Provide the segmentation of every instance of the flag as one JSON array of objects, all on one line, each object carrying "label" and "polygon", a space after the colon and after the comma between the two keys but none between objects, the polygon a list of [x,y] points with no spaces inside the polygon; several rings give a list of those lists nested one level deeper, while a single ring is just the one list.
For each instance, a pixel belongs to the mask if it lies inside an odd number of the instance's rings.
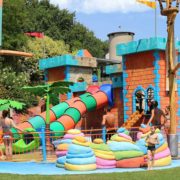
[{"label": "flag", "polygon": [[44,33],[38,32],[26,32],[25,34],[32,37],[43,38],[44,38]]},{"label": "flag", "polygon": [[147,5],[147,6],[152,8],[155,9],[156,9],[156,2],[151,1],[147,0],[136,0],[137,2]]}]

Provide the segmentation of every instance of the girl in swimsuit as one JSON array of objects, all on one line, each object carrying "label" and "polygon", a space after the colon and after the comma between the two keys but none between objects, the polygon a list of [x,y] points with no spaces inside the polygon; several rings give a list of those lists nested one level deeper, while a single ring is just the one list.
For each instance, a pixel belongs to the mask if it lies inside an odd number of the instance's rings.
[{"label": "girl in swimsuit", "polygon": [[6,157],[7,160],[12,159],[12,143],[13,139],[12,138],[12,134],[10,130],[12,127],[16,128],[16,126],[13,121],[12,119],[8,118],[8,111],[4,110],[2,113],[2,119],[0,121],[0,125],[3,131],[3,139],[5,147],[5,151]]}]

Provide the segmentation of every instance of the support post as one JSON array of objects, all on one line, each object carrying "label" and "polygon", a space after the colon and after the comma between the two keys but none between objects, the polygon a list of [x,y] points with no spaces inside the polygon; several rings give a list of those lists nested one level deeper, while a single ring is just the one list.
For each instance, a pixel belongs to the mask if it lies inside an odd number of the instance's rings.
[{"label": "support post", "polygon": [[[46,147],[47,155],[51,154],[53,150],[53,145],[51,144],[50,135],[50,98],[49,93],[47,93],[46,98]],[[50,90],[49,84],[48,87],[47,92],[51,91]]]},{"label": "support post", "polygon": [[[175,21],[177,14],[179,11],[178,6],[179,8],[179,1],[176,1],[176,7],[172,7],[172,1],[174,1],[176,0],[168,0],[164,1],[162,0],[158,0],[160,5],[161,12],[161,16],[162,15],[167,17],[167,31],[168,35],[167,40],[167,49],[168,55],[167,55],[169,66],[169,88],[170,108],[170,132],[168,136],[168,140],[169,146],[171,153],[172,156],[178,156],[178,142],[176,132],[176,125],[177,127],[176,118],[176,109],[175,102],[176,104],[175,98],[176,100],[175,87],[175,79],[176,77],[175,72],[178,68],[177,67],[179,66],[175,66],[174,61],[175,56],[174,55],[175,50],[174,35],[174,27]],[[166,7],[164,9],[163,4],[164,3],[166,3]]]},{"label": "support post", "polygon": [[99,66],[97,70],[98,76],[98,82],[101,82],[101,68]]},{"label": "support post", "polygon": [[42,149],[43,161],[46,161],[47,160],[46,149],[46,142],[45,138],[46,140],[45,133],[45,126],[42,126],[41,130],[42,136],[42,140],[41,138],[42,144]]},{"label": "support post", "polygon": [[106,130],[106,126],[103,126],[102,131],[102,138],[103,140],[105,144],[106,142],[106,137],[107,131]]}]

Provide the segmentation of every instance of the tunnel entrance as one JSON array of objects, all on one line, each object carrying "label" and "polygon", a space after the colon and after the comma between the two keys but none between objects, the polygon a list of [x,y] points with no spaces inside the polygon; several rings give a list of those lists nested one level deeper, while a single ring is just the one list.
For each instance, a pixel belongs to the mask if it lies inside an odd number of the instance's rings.
[{"label": "tunnel entrance", "polygon": [[34,139],[34,136],[33,135],[28,133],[29,134],[24,134],[24,137],[23,138],[25,143],[27,144],[31,143]]}]

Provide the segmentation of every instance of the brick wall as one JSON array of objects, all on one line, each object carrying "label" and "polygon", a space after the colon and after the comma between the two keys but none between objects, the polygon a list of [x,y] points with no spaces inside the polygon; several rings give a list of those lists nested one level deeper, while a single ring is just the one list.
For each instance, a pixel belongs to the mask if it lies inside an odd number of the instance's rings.
[{"label": "brick wall", "polygon": [[[128,116],[132,114],[133,110],[132,108],[133,104],[133,93],[138,86],[141,86],[145,91],[150,86],[154,87],[155,93],[155,100],[158,100],[159,104],[159,106],[162,110],[166,109],[164,108],[169,105],[169,95],[167,91],[166,90],[166,80],[167,74],[166,67],[165,52],[163,51],[148,51],[150,52],[136,53],[138,54],[127,55],[125,59],[124,68],[126,75],[124,79],[126,85],[125,88],[126,92],[125,96],[126,102],[124,102],[125,110],[124,109],[125,112]],[[178,96],[176,92],[176,101],[177,103],[175,104],[178,113]]]},{"label": "brick wall", "polygon": [[122,93],[123,89],[121,88],[114,88],[114,106],[111,111],[113,113],[114,113],[116,119],[115,122],[115,127],[119,127],[123,124],[124,120],[123,104],[123,97]]},{"label": "brick wall", "polygon": [[167,105],[168,107],[169,103],[169,99],[168,92],[166,92],[166,75],[167,77],[166,72],[166,66],[165,53],[163,52],[159,52],[159,55],[160,59],[158,63],[160,68],[159,71],[160,76],[160,80],[159,84],[160,90],[159,94],[160,96],[160,105],[161,109],[163,109],[164,110]]},{"label": "brick wall", "polygon": [[140,86],[145,89],[149,87],[149,85],[155,86],[154,85],[154,80],[155,76],[153,70],[154,70],[154,66],[153,64],[154,60],[153,51],[149,51],[151,52],[146,52],[128,55],[126,57],[124,65],[124,70],[127,75],[124,79],[126,85],[125,90],[127,90],[125,97],[127,102],[124,102],[124,105],[127,117],[129,117],[133,112],[132,105],[133,107],[133,94],[135,90],[138,86]]},{"label": "brick wall", "polygon": [[[167,63],[165,59],[165,53],[161,51],[160,53],[159,51],[159,55],[160,59],[158,63],[160,68],[159,71],[160,76],[160,80],[159,84],[160,90],[159,94],[160,96],[160,106],[162,110],[165,110],[165,107],[169,105],[169,93],[170,92],[166,91],[166,86],[167,80],[166,82],[167,73],[166,69]],[[175,105],[177,113],[177,122],[178,120],[178,92],[176,92],[176,103]],[[178,74],[180,73],[177,73],[177,83],[180,76]]]}]

